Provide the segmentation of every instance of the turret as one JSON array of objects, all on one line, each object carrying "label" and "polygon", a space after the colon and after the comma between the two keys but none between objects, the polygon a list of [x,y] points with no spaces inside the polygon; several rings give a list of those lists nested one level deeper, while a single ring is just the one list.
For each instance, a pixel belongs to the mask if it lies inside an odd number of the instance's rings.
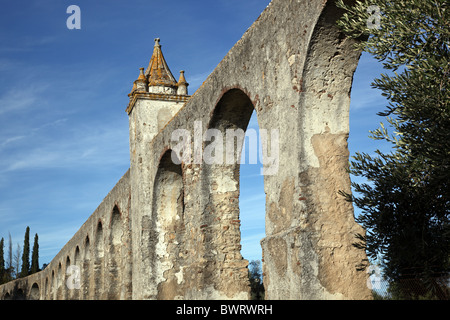
[{"label": "turret", "polygon": [[139,92],[147,92],[148,90],[148,83],[147,79],[144,74],[144,68],[140,68],[140,73],[138,79],[134,82],[135,86],[134,86],[136,91]]},{"label": "turret", "polygon": [[188,90],[187,88],[189,84],[187,82],[185,78],[184,73],[185,71],[181,70],[183,71],[180,71],[180,76],[179,80],[177,84],[178,87],[177,92],[178,95],[186,95],[188,94]]},{"label": "turret", "polygon": [[130,99],[130,104],[127,109],[128,113],[130,110],[133,98],[135,93],[152,93],[156,94],[188,96],[188,92],[187,88],[189,84],[187,82],[184,75],[184,71],[180,71],[180,76],[178,82],[175,79],[169,68],[161,50],[160,39],[156,37],[151,59],[147,68],[144,73],[144,68],[140,68],[140,73],[138,79],[133,83],[133,87],[129,95]]},{"label": "turret", "polygon": [[140,162],[136,162],[139,158],[144,159],[141,155],[147,151],[148,145],[158,133],[175,115],[183,106],[186,101],[191,97],[187,95],[188,82],[187,84],[183,71],[181,71],[179,81],[177,82],[171,72],[166,62],[161,50],[160,39],[156,37],[151,58],[147,69],[141,68],[138,78],[134,81],[132,90],[129,95],[130,99],[128,106],[126,110],[129,116],[131,164],[133,171]]}]

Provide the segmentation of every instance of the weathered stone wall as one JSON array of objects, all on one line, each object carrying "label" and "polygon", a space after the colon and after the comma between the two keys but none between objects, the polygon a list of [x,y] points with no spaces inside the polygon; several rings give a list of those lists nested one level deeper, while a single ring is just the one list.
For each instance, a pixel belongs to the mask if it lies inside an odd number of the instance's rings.
[{"label": "weathered stone wall", "polygon": [[[239,165],[215,165],[184,163],[177,169],[179,181],[183,181],[183,187],[166,187],[178,190],[184,202],[176,225],[160,223],[154,209],[161,201],[151,190],[160,185],[159,177],[168,152],[175,147],[171,137],[175,129],[183,128],[195,135],[196,130],[204,132],[209,128],[246,128],[252,111],[256,110],[260,128],[279,131],[279,161],[275,175],[265,175],[266,209],[266,238],[262,240],[266,294],[268,299],[363,299],[371,297],[366,284],[367,275],[363,266],[366,261],[365,253],[354,246],[355,234],[364,232],[354,221],[353,208],[339,194],[339,190],[350,191],[350,181],[346,169],[348,162],[349,107],[351,83],[359,56],[351,47],[353,42],[342,35],[334,25],[339,14],[332,1],[286,1],[274,0],[186,104],[158,135],[141,149],[142,166],[148,170],[146,175],[140,177],[141,184],[132,184],[133,246],[133,298],[248,298],[247,263],[240,254],[239,209]],[[166,237],[175,228],[183,234],[181,242]],[[204,152],[209,145],[204,142],[198,147],[193,141],[191,150]],[[142,170],[131,164],[131,175],[136,178]],[[143,250],[150,245],[160,253],[153,255],[154,249]],[[174,183],[172,179],[166,179],[167,185]]]},{"label": "weathered stone wall", "polygon": [[[355,247],[356,234],[365,232],[354,220],[352,205],[339,195],[339,190],[350,191],[350,180],[346,168],[348,164],[349,105],[352,79],[360,54],[352,49],[352,42],[339,32],[334,23],[341,13],[334,7],[334,0],[273,0],[192,97],[182,106],[187,97],[168,105],[159,101],[153,103],[151,94],[136,94],[127,110],[130,118],[130,169],[90,218],[44,271],[0,288],[0,297],[10,294],[15,287],[28,297],[64,299],[247,299],[249,294],[247,261],[240,254],[239,188],[239,163],[209,163],[195,160],[209,152],[216,142],[204,138],[200,141],[191,141],[192,161],[173,162],[172,151],[180,141],[172,141],[174,131],[181,128],[200,138],[207,129],[217,129],[225,136],[227,129],[246,130],[251,114],[255,109],[260,128],[277,132],[279,140],[270,139],[271,146],[277,147],[263,160],[273,159],[271,163],[265,162],[264,188],[266,195],[266,238],[262,240],[264,281],[267,299],[369,299],[371,291],[366,287],[365,252]],[[64,270],[71,264],[80,265],[82,289],[78,291],[64,290]],[[161,109],[175,115],[165,126]],[[238,160],[241,144],[237,142],[235,156]]]},{"label": "weathered stone wall", "polygon": [[[0,299],[64,300],[71,299],[131,299],[132,292],[131,261],[130,202],[130,187],[129,172],[128,170],[90,217],[54,258],[45,269],[37,273],[0,286]],[[79,289],[76,288],[76,268],[67,270],[68,266],[77,266],[79,271]]]}]

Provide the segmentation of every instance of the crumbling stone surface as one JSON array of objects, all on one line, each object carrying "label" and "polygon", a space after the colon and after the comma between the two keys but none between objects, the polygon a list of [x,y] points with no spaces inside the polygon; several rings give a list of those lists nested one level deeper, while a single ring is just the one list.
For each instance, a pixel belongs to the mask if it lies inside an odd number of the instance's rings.
[{"label": "crumbling stone surface", "polygon": [[[0,287],[0,298],[18,297],[48,299],[249,299],[248,264],[240,252],[239,185],[239,163],[222,161],[207,163],[201,158],[210,152],[208,159],[217,159],[212,147],[218,142],[202,138],[207,129],[216,129],[225,135],[226,130],[246,130],[251,114],[255,109],[260,128],[277,131],[278,141],[270,139],[276,155],[266,153],[265,164],[264,188],[266,195],[266,237],[262,239],[264,283],[267,299],[369,299],[371,295],[366,285],[368,275],[365,269],[367,259],[364,251],[354,246],[357,241],[356,234],[364,234],[364,230],[354,221],[353,207],[339,195],[339,190],[350,191],[350,180],[347,172],[350,90],[359,55],[352,47],[353,42],[340,33],[334,22],[341,14],[332,0],[273,0],[259,18],[246,32],[193,96],[187,96],[187,83],[182,72],[179,81],[175,82],[160,51],[160,40],[156,39],[153,62],[144,75],[143,70],[134,84],[127,110],[130,122],[130,169],[93,214],[55,258],[46,269],[37,274]],[[179,141],[174,141],[173,135],[179,128],[203,139],[189,141],[192,161],[174,156]],[[80,269],[80,289],[70,290],[66,284],[69,277],[65,271],[69,265],[78,265]],[[237,151],[231,155],[238,159],[242,142],[232,142]],[[159,81],[155,73],[162,74],[167,81]]]}]

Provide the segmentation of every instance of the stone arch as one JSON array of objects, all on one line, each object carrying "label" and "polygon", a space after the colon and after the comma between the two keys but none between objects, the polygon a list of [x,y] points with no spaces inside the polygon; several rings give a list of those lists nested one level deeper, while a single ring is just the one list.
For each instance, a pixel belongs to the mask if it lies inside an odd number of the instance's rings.
[{"label": "stone arch", "polygon": [[73,292],[73,290],[68,288],[67,283],[69,279],[70,274],[68,273],[68,269],[71,265],[71,260],[69,255],[67,255],[66,258],[63,271],[63,281],[62,285],[63,295],[63,299],[66,300],[72,296]]},{"label": "stone arch", "polygon": [[74,260],[75,265],[78,266],[79,266],[81,262],[81,258],[80,247],[77,245],[75,249]]},{"label": "stone arch", "polygon": [[93,268],[93,299],[98,300],[103,299],[104,281],[104,244],[103,225],[100,219],[96,227],[95,238],[95,242]]},{"label": "stone arch", "polygon": [[56,295],[55,299],[57,300],[61,300],[62,298],[62,293],[64,282],[64,277],[62,269],[62,264],[63,263],[59,262],[57,270],[56,277],[55,285],[56,285],[55,289]]},{"label": "stone arch", "polygon": [[[203,231],[206,252],[217,252],[217,257],[221,264],[220,268],[213,263],[208,263],[206,268],[205,277],[217,283],[219,279],[232,274],[235,281],[223,282],[223,287],[217,288],[222,292],[231,297],[243,293],[247,295],[249,291],[248,274],[247,267],[248,261],[244,260],[240,252],[241,248],[239,197],[240,192],[239,188],[240,162],[242,149],[248,124],[254,110],[253,103],[245,92],[236,87],[225,92],[216,105],[208,127],[208,133],[204,146],[204,189],[209,189],[209,202],[203,215],[202,225],[206,226]],[[220,229],[220,235],[216,233]],[[210,162],[207,157],[211,157]]]},{"label": "stone arch", "polygon": [[40,291],[39,286],[35,281],[32,286],[30,290],[30,300],[40,300]]},{"label": "stone arch", "polygon": [[81,284],[82,288],[82,292],[83,299],[87,299],[89,298],[90,286],[90,277],[91,279],[90,272],[91,272],[90,267],[91,253],[90,240],[89,235],[86,235],[86,237],[84,241],[84,254],[82,264],[82,280]]},{"label": "stone arch", "polygon": [[23,289],[21,288],[17,288],[19,289],[15,289],[15,291],[13,297],[14,300],[26,300],[26,297]]},{"label": "stone arch", "polygon": [[8,292],[4,295],[3,300],[12,300],[12,298],[9,292]]},{"label": "stone arch", "polygon": [[50,290],[49,295],[50,293],[50,300],[55,300],[56,298],[57,287],[56,284],[57,281],[55,276],[55,272],[56,271],[52,270],[51,275],[51,279]]},{"label": "stone arch", "polygon": [[111,213],[110,223],[110,227],[109,250],[107,267],[108,269],[108,299],[120,299],[121,294],[122,269],[120,263],[122,256],[122,238],[124,230],[123,229],[122,215],[117,205],[115,205]]},{"label": "stone arch", "polygon": [[158,291],[158,299],[173,299],[178,295],[182,294],[179,287],[179,283],[175,274],[180,272],[180,267],[184,265],[183,259],[179,259],[184,237],[184,194],[183,173],[181,164],[175,164],[172,160],[172,151],[168,149],[161,158],[156,175],[153,188],[152,221],[154,221],[154,227],[156,239],[155,243],[151,244],[156,252],[156,263]]},{"label": "stone arch", "polygon": [[49,292],[50,294],[49,285],[49,279],[47,275],[45,279],[44,290],[44,299],[49,299]]},{"label": "stone arch", "polygon": [[[298,102],[292,99],[292,109],[297,111],[294,135],[281,146],[280,157],[284,160],[279,164],[293,170],[284,171],[271,181],[278,189],[268,189],[269,196],[267,207],[266,237],[263,242],[264,265],[266,298],[282,297],[288,299],[366,299],[371,295],[365,286],[367,273],[357,269],[365,259],[365,253],[354,246],[356,242],[355,234],[364,232],[354,221],[352,204],[339,195],[339,190],[350,192],[350,179],[347,171],[349,154],[347,144],[349,129],[349,118],[350,94],[353,76],[361,53],[354,50],[355,40],[347,38],[336,25],[336,21],[342,14],[333,1],[323,1],[312,29],[305,28],[306,44],[304,52],[290,51],[288,57],[290,77],[293,82],[292,90],[298,94]],[[295,151],[291,156],[288,147]]]},{"label": "stone arch", "polygon": [[[80,286],[83,281],[83,277],[84,275],[82,269],[82,260],[81,256],[80,247],[77,245],[75,249],[74,258],[74,265],[77,269],[76,270],[72,270],[72,276],[76,276],[75,272],[78,273],[78,277],[80,278],[75,281],[79,281]],[[75,287],[72,291],[71,298],[76,300],[80,299],[80,289]]]}]

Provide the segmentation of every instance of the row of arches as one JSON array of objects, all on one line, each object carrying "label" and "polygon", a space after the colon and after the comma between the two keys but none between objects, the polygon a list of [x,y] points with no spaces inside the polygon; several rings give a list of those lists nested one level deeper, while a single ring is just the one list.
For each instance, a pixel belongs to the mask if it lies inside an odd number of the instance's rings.
[{"label": "row of arches", "polygon": [[[82,227],[79,233],[86,232],[82,237],[77,235],[66,245],[74,249],[70,253],[63,249],[53,261],[42,271],[26,278],[22,282],[18,281],[15,287],[5,292],[2,298],[6,300],[10,299],[21,300],[76,300],[123,299],[125,294],[124,278],[124,269],[125,261],[124,257],[126,244],[124,219],[118,205],[114,205],[108,216],[99,218],[96,222],[95,226],[91,226],[90,230]],[[80,243],[76,244],[70,243],[76,239],[81,239]],[[33,283],[29,288],[28,283]]]},{"label": "row of arches", "polygon": [[[196,283],[217,283],[226,275],[232,274],[235,280],[221,287],[220,291],[233,296],[232,290],[243,292],[248,290],[248,274],[246,270],[247,262],[241,254],[241,222],[239,201],[240,193],[240,162],[242,149],[245,139],[232,139],[233,161],[220,163],[202,163],[200,167],[187,164],[180,159],[173,160],[175,156],[171,149],[166,149],[159,159],[158,167],[153,183],[152,220],[152,227],[142,246],[149,246],[149,269],[151,273],[163,275],[161,277],[155,276],[155,284],[158,289],[154,297],[158,299],[171,299],[183,296]],[[252,102],[246,93],[236,87],[225,92],[219,101],[211,119],[205,129],[215,129],[223,134],[240,130],[245,133],[251,118],[256,113]],[[224,142],[224,148],[216,148],[211,155],[216,156],[217,150],[230,151],[229,140],[216,141],[212,138],[203,142],[202,150],[214,150],[213,145]],[[195,208],[200,198],[205,199],[204,212],[197,212]],[[202,187],[195,190],[195,179],[200,179]],[[262,176],[259,177],[260,190],[264,193]],[[259,212],[259,219],[264,221],[264,212]],[[194,231],[197,236],[192,237]],[[236,283],[243,284],[236,287]],[[201,196],[198,192],[205,193]],[[264,199],[264,195],[258,199]]]}]

